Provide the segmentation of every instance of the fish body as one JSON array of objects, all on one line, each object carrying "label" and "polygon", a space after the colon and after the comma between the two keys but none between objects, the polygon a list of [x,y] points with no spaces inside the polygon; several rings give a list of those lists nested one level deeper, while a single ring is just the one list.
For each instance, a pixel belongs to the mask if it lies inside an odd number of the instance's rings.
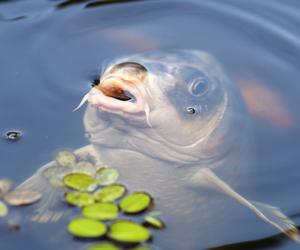
[{"label": "fish body", "polygon": [[[251,122],[244,107],[243,101],[235,85],[226,75],[219,63],[210,55],[202,51],[188,50],[149,52],[120,58],[107,65],[101,75],[99,83],[86,95],[79,106],[88,101],[88,105],[84,115],[84,125],[91,145],[82,150],[93,155],[102,163],[118,169],[120,173],[120,181],[133,190],[147,191],[153,195],[158,210],[162,211],[168,225],[166,230],[154,236],[164,249],[201,249],[249,239],[249,233],[253,239],[275,233],[270,226],[256,219],[257,216],[297,241],[298,233],[292,222],[276,208],[265,204],[250,201],[235,190],[246,189],[248,183],[256,183],[249,177],[253,166]],[[41,187],[39,179],[49,166],[39,171],[26,185],[36,183],[30,186]],[[239,225],[243,218],[248,226]],[[259,228],[254,233],[252,228]]]}]

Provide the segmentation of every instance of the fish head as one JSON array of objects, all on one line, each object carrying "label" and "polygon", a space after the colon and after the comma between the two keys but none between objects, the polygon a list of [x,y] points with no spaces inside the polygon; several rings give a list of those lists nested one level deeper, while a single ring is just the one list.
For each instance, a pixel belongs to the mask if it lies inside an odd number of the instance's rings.
[{"label": "fish head", "polygon": [[228,132],[224,125],[221,134],[218,128],[224,123],[230,102],[231,83],[220,66],[213,57],[202,51],[185,50],[149,52],[117,59],[107,66],[102,74],[98,85],[91,90],[87,97],[89,104],[85,117],[85,126],[92,143],[138,151],[151,157],[166,160],[175,163],[190,163],[211,160],[217,154],[224,153],[224,150],[215,150],[220,144],[220,139]]}]

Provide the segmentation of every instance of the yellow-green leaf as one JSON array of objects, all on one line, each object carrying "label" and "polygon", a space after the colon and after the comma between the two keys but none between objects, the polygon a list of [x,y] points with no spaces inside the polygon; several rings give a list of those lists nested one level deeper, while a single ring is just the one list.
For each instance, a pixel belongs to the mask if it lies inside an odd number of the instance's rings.
[{"label": "yellow-green leaf", "polygon": [[70,173],[72,174],[67,174],[63,179],[64,184],[68,187],[79,191],[88,191],[90,192],[94,190],[97,186],[97,185],[94,179],[90,176],[86,174],[82,173]]},{"label": "yellow-green leaf", "polygon": [[136,192],[126,196],[122,199],[120,203],[120,207],[124,212],[129,213],[136,213],[141,212],[148,208],[150,205],[152,201],[152,199],[150,195],[146,193],[142,192]]},{"label": "yellow-green leaf", "polygon": [[82,208],[81,213],[86,217],[93,219],[106,220],[110,220],[116,218],[118,215],[119,210],[117,206],[115,204],[111,203],[97,203],[89,205],[88,205]]},{"label": "yellow-green leaf", "polygon": [[114,185],[107,186],[99,190],[94,194],[97,200],[103,202],[113,202],[117,199],[121,197],[125,194],[126,190],[126,189],[123,185],[117,184],[112,184]]},{"label": "yellow-green leaf", "polygon": [[102,222],[91,219],[85,218],[83,218],[79,217],[81,218],[76,218],[72,220],[71,221],[68,225],[68,231],[75,236],[85,238],[96,238],[101,236],[105,234],[107,230],[106,225]]}]

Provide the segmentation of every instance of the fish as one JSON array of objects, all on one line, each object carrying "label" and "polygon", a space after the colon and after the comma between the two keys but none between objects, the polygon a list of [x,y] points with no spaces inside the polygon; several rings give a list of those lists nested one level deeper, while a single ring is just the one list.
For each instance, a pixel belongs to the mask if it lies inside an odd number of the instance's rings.
[{"label": "fish", "polygon": [[[120,170],[120,180],[133,190],[145,190],[153,195],[159,208],[166,217],[168,226],[165,234],[155,236],[169,249],[199,249],[231,243],[238,239],[246,239],[243,227],[237,227],[239,220],[243,220],[242,211],[245,207],[253,217],[247,223],[259,223],[259,219],[283,233],[293,240],[299,242],[299,233],[293,221],[278,208],[262,202],[253,201],[237,191],[250,180],[249,174],[254,163],[250,163],[253,156],[251,125],[251,119],[247,113],[243,99],[237,87],[226,74],[223,68],[213,56],[203,51],[195,50],[162,50],[145,52],[121,57],[111,61],[104,69],[99,80],[83,98],[76,110],[88,103],[83,119],[86,134],[91,144],[77,150],[76,154],[93,156],[99,164],[106,164]],[[59,221],[64,215],[64,211],[53,211],[61,190],[55,190],[47,181],[44,173],[54,165],[49,163],[41,168],[31,177],[22,184],[19,188],[37,189],[45,194],[45,198],[41,201],[34,221],[44,222]],[[253,237],[261,237],[259,231],[253,233]],[[262,226],[262,230],[269,232],[270,228]],[[205,239],[205,243],[201,244],[201,239]]]}]

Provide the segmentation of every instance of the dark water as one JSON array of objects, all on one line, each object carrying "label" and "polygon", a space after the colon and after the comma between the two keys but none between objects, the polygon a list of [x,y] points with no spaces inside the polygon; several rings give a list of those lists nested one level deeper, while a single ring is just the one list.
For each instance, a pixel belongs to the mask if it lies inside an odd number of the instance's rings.
[{"label": "dark water", "polygon": [[[57,151],[62,148],[75,149],[87,144],[82,123],[83,109],[75,113],[71,112],[81,98],[90,88],[90,82],[97,77],[102,66],[111,59],[126,54],[156,49],[183,48],[204,50],[217,57],[232,78],[245,95],[254,121],[254,140],[258,175],[255,193],[244,193],[251,197],[279,207],[300,225],[300,202],[298,196],[300,172],[299,168],[300,156],[298,152],[300,147],[299,118],[300,41],[299,20],[300,4],[298,0],[280,1],[242,1],[238,0],[214,1],[132,1],[116,4],[90,4],[88,8],[84,8],[87,2],[72,5],[67,2],[39,0],[26,0],[22,1],[0,1],[0,81],[1,85],[0,98],[0,130],[2,134],[11,129],[21,130],[24,134],[22,140],[12,143],[4,139],[0,140],[0,161],[1,175],[21,182],[54,156]],[[29,225],[17,233],[10,233],[1,225],[0,249],[19,249],[26,244],[26,249],[55,249],[49,242],[56,242],[54,246],[61,246],[70,240],[70,236],[64,232],[51,233],[55,230],[54,225],[44,225],[37,227]],[[299,245],[274,232],[268,239],[254,233],[259,229],[254,227],[245,231],[253,232],[234,244],[216,249],[299,249]],[[81,249],[84,244],[80,241],[75,247]],[[241,223],[241,231],[249,225]],[[64,228],[64,221],[57,227]],[[155,245],[160,246],[160,242],[155,240]],[[46,241],[41,237],[44,233]]]}]

